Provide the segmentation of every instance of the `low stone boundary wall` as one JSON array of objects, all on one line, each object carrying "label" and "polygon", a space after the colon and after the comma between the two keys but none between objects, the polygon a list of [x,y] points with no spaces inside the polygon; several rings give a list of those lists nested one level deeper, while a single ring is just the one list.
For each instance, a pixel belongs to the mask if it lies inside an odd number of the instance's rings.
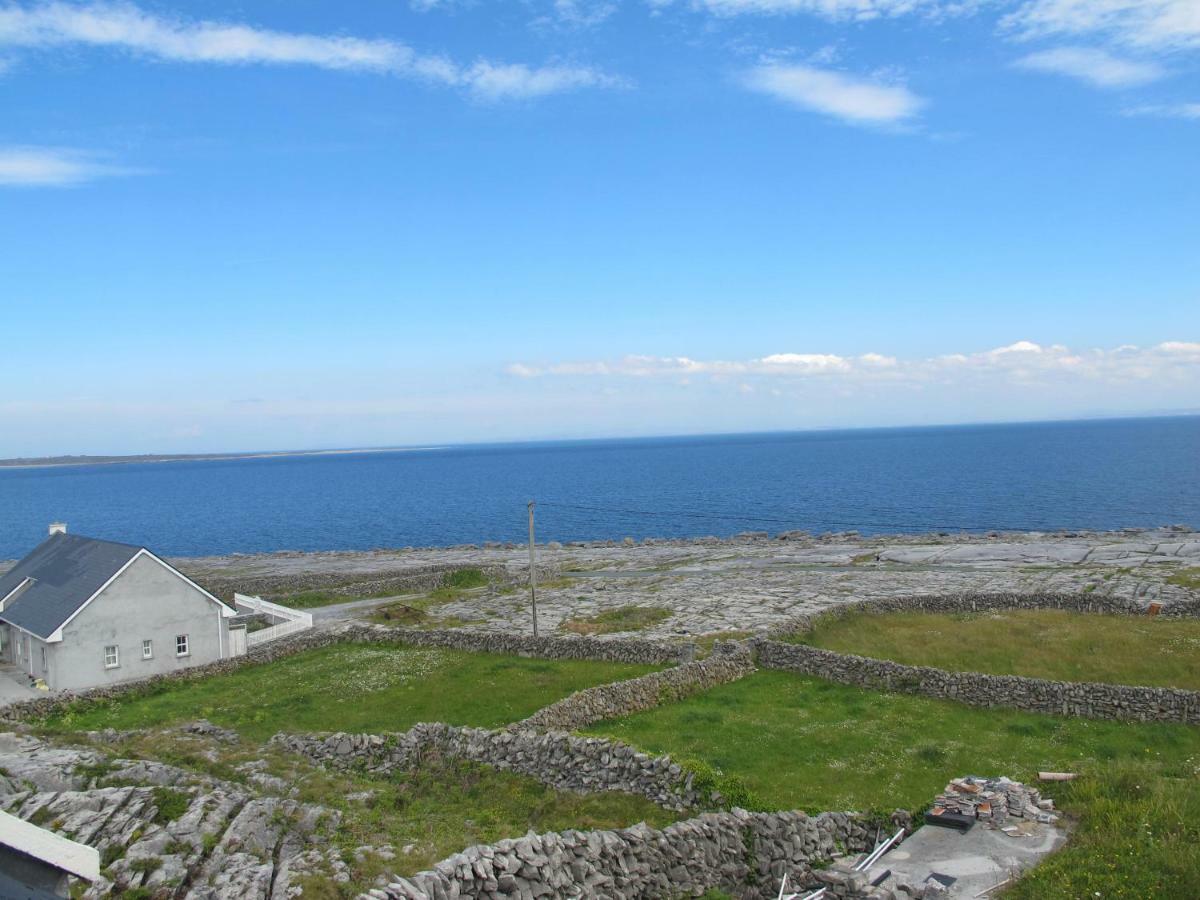
[{"label": "low stone boundary wall", "polygon": [[376,625],[351,625],[338,630],[350,633],[342,639],[376,642],[400,642],[416,646],[434,646],[442,648],[515,655],[559,660],[578,659],[652,665],[685,663],[693,659],[695,652],[694,644],[630,639],[606,639],[591,637],[530,636],[505,632],[392,628]]},{"label": "low stone boundary wall", "polygon": [[174,682],[191,680],[230,672],[247,665],[269,662],[309,650],[340,643],[403,643],[408,645],[525,656],[559,660],[593,660],[649,665],[670,665],[691,661],[695,650],[694,644],[581,637],[534,637],[500,632],[449,630],[423,630],[358,623],[353,623],[329,630],[312,630],[254,647],[244,656],[226,659],[144,679],[75,692],[65,691],[0,707],[0,721],[12,722],[51,715],[78,701],[104,701],[133,693],[150,692]]},{"label": "low stone boundary wall", "polygon": [[1200,692],[1163,688],[1053,681],[1032,678],[949,671],[933,667],[913,666],[800,645],[758,639],[753,643],[759,667],[796,671],[844,684],[952,700],[977,707],[1008,707],[1031,712],[1090,718],[1200,724]]},{"label": "low stone boundary wall", "polygon": [[[813,818],[801,812],[757,813],[738,810],[706,814],[657,830],[643,823],[627,829],[585,832],[569,831],[504,840],[492,845],[471,847],[440,862],[432,869],[372,890],[361,896],[378,900],[441,900],[456,897],[619,898],[626,900],[697,897],[712,889],[723,890],[738,898],[776,898],[783,875],[787,872],[790,884],[810,884],[814,865],[820,866],[836,853],[867,851],[873,847],[878,827],[888,824],[846,813],[823,813]],[[907,824],[906,814],[897,820]]]},{"label": "low stone boundary wall", "polygon": [[554,788],[580,793],[621,792],[639,795],[667,809],[682,810],[706,806],[711,800],[692,787],[692,776],[666,756],[651,756],[620,742],[598,738],[584,738],[558,732],[500,731],[422,722],[406,732],[380,735],[338,733],[326,736],[277,734],[271,742],[323,766],[339,769],[365,768],[372,773],[384,774],[416,767],[424,755],[433,752],[527,775]]},{"label": "low stone boundary wall", "polygon": [[[998,610],[1053,609],[1084,613],[1146,616],[1150,603],[1124,598],[1101,596],[1091,593],[1044,593],[1034,594],[990,592],[914,595],[855,601],[837,605],[817,613],[797,616],[771,629],[769,634],[773,637],[809,633],[818,620],[861,614],[881,614],[911,612],[951,613],[981,612]],[[1156,615],[1168,618],[1200,618],[1200,601],[1179,601],[1160,605]]]},{"label": "low stone boundary wall", "polygon": [[656,707],[665,702],[671,702],[717,685],[735,681],[754,671],[755,667],[748,643],[718,641],[711,656],[706,659],[636,678],[584,689],[546,707],[514,726],[518,728],[576,730],[597,722]]},{"label": "low stone boundary wall", "polygon": [[[950,671],[934,667],[915,666],[760,638],[752,640],[757,663],[762,667],[797,671],[840,683],[952,700],[981,707],[1001,706],[1033,712],[1101,719],[1200,724],[1200,692],[1169,688],[1056,681],[1026,677]],[[1147,616],[1148,605],[1131,600],[1083,594],[966,593],[939,595],[918,595],[855,601],[813,614],[798,616],[771,630],[772,638],[809,634],[820,620],[859,614],[881,614],[911,612],[957,613],[1020,609],[1058,609],[1083,613]],[[1163,605],[1156,614],[1164,617],[1183,618],[1200,616],[1200,602],[1189,601]]]}]

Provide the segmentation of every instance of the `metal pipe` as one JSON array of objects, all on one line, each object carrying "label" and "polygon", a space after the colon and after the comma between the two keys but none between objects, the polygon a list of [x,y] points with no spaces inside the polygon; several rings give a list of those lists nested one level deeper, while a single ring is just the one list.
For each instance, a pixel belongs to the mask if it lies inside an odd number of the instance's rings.
[{"label": "metal pipe", "polygon": [[[876,846],[870,854],[852,867],[854,871],[864,871],[868,869],[892,847],[905,832],[902,827],[888,840]],[[827,889],[823,887],[805,896],[802,900],[820,900],[825,896]],[[783,900],[782,888],[779,900]]]}]

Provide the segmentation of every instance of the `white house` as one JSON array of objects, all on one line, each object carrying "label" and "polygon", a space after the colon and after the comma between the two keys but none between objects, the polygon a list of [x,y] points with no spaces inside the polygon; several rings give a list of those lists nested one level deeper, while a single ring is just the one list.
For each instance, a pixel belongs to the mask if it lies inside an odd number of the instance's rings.
[{"label": "white house", "polygon": [[229,621],[236,611],[144,547],[67,534],[65,526],[52,524],[49,537],[0,578],[0,656],[36,679],[42,679],[50,689],[81,689],[156,675],[225,658],[230,655]]}]

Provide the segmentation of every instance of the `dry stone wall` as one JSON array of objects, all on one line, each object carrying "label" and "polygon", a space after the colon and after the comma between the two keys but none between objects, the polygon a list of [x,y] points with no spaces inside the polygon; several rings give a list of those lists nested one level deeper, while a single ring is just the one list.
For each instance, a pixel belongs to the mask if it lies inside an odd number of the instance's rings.
[{"label": "dry stone wall", "polygon": [[666,756],[650,756],[620,742],[597,738],[582,738],[559,732],[499,731],[434,723],[422,723],[403,733],[386,734],[276,735],[271,742],[321,765],[339,769],[365,768],[369,772],[384,775],[418,766],[423,756],[433,752],[523,774],[557,789],[583,793],[619,791],[639,795],[665,808],[679,811],[704,806],[711,800],[693,787],[693,776]]},{"label": "dry stone wall", "polygon": [[[945,670],[936,667],[914,666],[762,638],[753,640],[756,661],[760,667],[802,672],[840,683],[951,700],[980,707],[1002,706],[1033,712],[1089,718],[1200,724],[1200,692],[1179,689],[1063,681]],[[1135,602],[1083,594],[1046,595],[992,594],[899,597],[850,603],[818,615],[797,617],[773,632],[775,636],[808,634],[822,617],[919,611],[953,613],[1009,609],[1060,609],[1088,613],[1146,615],[1146,607]],[[1181,617],[1200,616],[1200,604],[1182,603],[1163,607],[1158,614]]]},{"label": "dry stone wall", "polygon": [[576,730],[597,722],[656,707],[664,702],[671,702],[717,685],[735,681],[754,671],[755,666],[748,644],[740,642],[717,642],[712,655],[706,659],[636,678],[588,688],[577,692],[542,709],[516,726],[520,728]]},{"label": "dry stone wall", "polygon": [[74,692],[65,691],[0,707],[0,721],[14,722],[53,714],[78,701],[104,701],[132,693],[151,691],[166,684],[231,672],[243,666],[273,661],[301,652],[340,643],[402,643],[408,645],[516,655],[559,660],[594,660],[649,665],[670,665],[691,661],[695,649],[693,644],[583,637],[537,637],[499,632],[448,630],[424,630],[354,623],[327,630],[312,630],[254,647],[246,655],[139,680]]},{"label": "dry stone wall", "polygon": [[[1149,612],[1150,603],[1127,598],[1103,596],[1092,593],[1050,593],[1028,594],[1005,592],[953,593],[884,597],[839,604],[816,614],[798,616],[772,629],[770,635],[774,637],[809,633],[817,620],[863,614],[882,614],[907,612],[956,613],[1007,610],[1052,609],[1083,613],[1144,616]],[[1200,601],[1179,601],[1159,606],[1154,614],[1168,618],[1200,618]]]},{"label": "dry stone wall", "polygon": [[492,845],[471,847],[442,861],[429,871],[399,879],[361,896],[373,900],[443,900],[447,898],[621,898],[627,900],[697,897],[712,889],[723,890],[738,898],[776,898],[783,874],[788,874],[790,884],[811,884],[814,865],[820,866],[837,853],[869,851],[881,823],[848,813],[824,813],[813,818],[801,812],[757,813],[738,810],[706,814],[657,830],[643,823],[627,829],[589,832],[569,831],[504,840]]},{"label": "dry stone wall", "polygon": [[932,667],[913,666],[793,644],[764,640],[754,642],[759,667],[800,672],[840,683],[951,700],[978,707],[1007,707],[1033,712],[1089,718],[1200,724],[1200,692],[1175,689],[1069,682],[965,672],[953,672]]}]

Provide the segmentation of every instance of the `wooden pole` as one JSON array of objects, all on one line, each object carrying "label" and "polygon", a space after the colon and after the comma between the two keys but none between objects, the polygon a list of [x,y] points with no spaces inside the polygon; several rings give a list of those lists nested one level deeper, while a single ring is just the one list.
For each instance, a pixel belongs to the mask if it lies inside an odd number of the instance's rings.
[{"label": "wooden pole", "polygon": [[528,504],[528,522],[529,536],[528,540],[529,550],[530,571],[529,575],[533,633],[534,638],[538,637],[538,625],[536,599],[535,539],[534,524],[534,511],[535,503],[531,500]]}]

